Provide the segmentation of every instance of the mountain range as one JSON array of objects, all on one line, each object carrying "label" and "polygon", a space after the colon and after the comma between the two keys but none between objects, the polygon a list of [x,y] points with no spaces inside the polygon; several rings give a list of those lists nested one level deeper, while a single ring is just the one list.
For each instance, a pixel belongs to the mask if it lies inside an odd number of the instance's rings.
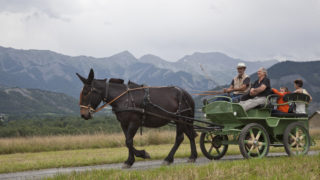
[{"label": "mountain range", "polygon": [[86,77],[91,67],[93,68],[97,78],[120,78],[151,86],[162,86],[173,85],[181,87],[187,90],[207,90],[217,86],[228,83],[236,73],[236,66],[238,62],[244,62],[248,65],[247,73],[254,73],[260,66],[269,67],[277,62],[276,60],[251,62],[233,58],[221,53],[195,53],[191,55],[187,55],[175,62],[169,62],[153,55],[146,55],[139,58],[134,57],[130,52],[124,51],[109,57],[101,58],[97,58],[85,56],[79,56],[73,57],[46,50],[21,50],[10,48],[0,47],[0,84],[11,87],[33,88],[65,93],[71,96],[78,98],[82,85],[75,75],[76,72]]},{"label": "mountain range", "polygon": [[155,86],[176,85],[188,90],[207,90],[219,86],[220,90],[222,85],[229,84],[231,80],[236,73],[236,64],[244,61],[247,65],[247,74],[251,74],[252,82],[258,77],[255,72],[260,67],[264,67],[268,68],[268,75],[271,80],[272,87],[277,88],[281,86],[287,86],[292,92],[293,88],[293,81],[296,79],[302,79],[305,87],[313,97],[313,101],[310,106],[311,111],[318,110],[320,105],[320,61],[304,62],[295,62],[291,61],[279,62],[274,60],[261,62],[252,62],[239,59],[235,59],[221,53],[195,53],[191,55],[187,55],[175,62],[169,62],[151,54],[136,58],[127,50],[109,57],[102,58],[98,58],[83,56],[72,57],[46,50],[21,50],[10,48],[0,47],[0,113],[55,113],[59,114],[70,113],[79,113],[79,108],[77,103],[82,84],[75,74],[77,72],[86,77],[91,67],[95,70],[96,78],[121,78],[125,80],[131,80],[141,84],[146,84],[150,86]]}]

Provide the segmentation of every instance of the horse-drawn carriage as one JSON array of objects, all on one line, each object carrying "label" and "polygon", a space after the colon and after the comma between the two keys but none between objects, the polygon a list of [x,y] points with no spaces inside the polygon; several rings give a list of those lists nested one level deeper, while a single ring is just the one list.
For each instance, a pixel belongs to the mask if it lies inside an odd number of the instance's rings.
[{"label": "horse-drawn carriage", "polygon": [[[276,104],[277,94],[268,96],[266,104],[261,107],[258,107],[245,112],[241,106],[237,103],[232,103],[230,98],[230,102],[224,101],[214,101],[217,97],[208,100],[204,100],[203,112],[208,120],[223,127],[221,129],[210,131],[203,131],[200,138],[200,146],[203,153],[208,159],[219,159],[224,156],[228,149],[228,145],[234,144],[239,145],[241,153],[245,158],[258,157],[263,157],[267,155],[270,146],[283,146],[288,155],[296,155],[305,154],[308,152],[311,142],[308,129],[308,114],[282,113],[272,113],[272,109],[274,109],[280,104]],[[307,104],[310,99],[306,94],[287,94],[284,99],[288,104],[301,103]]]},{"label": "horse-drawn carriage", "polygon": [[[202,109],[206,116],[207,120],[194,119],[195,104],[191,95],[181,88],[173,86],[163,87],[151,87],[139,85],[131,82],[124,84],[122,79],[94,79],[94,71],[91,69],[87,79],[77,74],[84,85],[81,92],[80,99],[80,114],[85,119],[91,119],[94,113],[102,110],[105,106],[110,105],[117,118],[120,123],[126,139],[126,145],[129,151],[129,155],[124,164],[125,169],[129,167],[135,162],[135,157],[150,158],[150,155],[144,150],[137,150],[133,145],[133,139],[139,127],[157,128],[170,123],[176,125],[176,137],[174,145],[167,156],[164,160],[164,164],[171,164],[174,160],[174,154],[183,140],[185,134],[190,141],[191,153],[189,158],[189,162],[194,162],[197,157],[197,151],[195,143],[196,131],[202,132],[200,139],[200,146],[203,153],[208,159],[218,159],[224,156],[228,149],[228,145],[235,144],[239,145],[241,153],[245,158],[258,157],[263,157],[267,155],[270,146],[284,146],[286,151],[289,155],[304,154],[308,152],[311,142],[308,130],[308,118],[307,114],[296,114],[292,113],[282,114],[272,114],[271,111],[278,104],[272,103],[275,96],[268,96],[266,105],[245,112],[239,104],[230,102],[224,101],[219,101],[205,100]],[[284,100],[290,103],[308,103],[310,97],[302,94],[293,94],[284,96]],[[102,102],[106,103],[98,108],[98,105]]]}]

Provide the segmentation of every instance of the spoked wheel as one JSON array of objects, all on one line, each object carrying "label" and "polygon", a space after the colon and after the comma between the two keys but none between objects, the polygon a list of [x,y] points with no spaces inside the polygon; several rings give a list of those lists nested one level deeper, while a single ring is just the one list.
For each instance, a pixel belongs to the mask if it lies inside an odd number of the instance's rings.
[{"label": "spoked wheel", "polygon": [[228,136],[226,135],[215,135],[209,132],[202,132],[200,138],[200,147],[202,152],[207,158],[211,160],[213,159],[217,160],[223,157],[227,151],[228,149],[228,145],[226,144],[227,145],[222,144],[222,141],[228,141]]},{"label": "spoked wheel", "polygon": [[304,126],[304,125],[298,122],[294,122],[294,123],[289,124],[289,126],[285,129],[283,139],[284,137],[283,141],[286,153],[290,156],[295,155],[304,155],[308,153],[310,146],[310,137],[308,131]]},{"label": "spoked wheel", "polygon": [[253,157],[261,158],[268,155],[269,150],[270,140],[267,132],[264,127],[259,124],[255,123],[251,123],[251,124],[246,125],[242,130],[239,137],[239,147],[242,155],[246,158],[255,158]]}]

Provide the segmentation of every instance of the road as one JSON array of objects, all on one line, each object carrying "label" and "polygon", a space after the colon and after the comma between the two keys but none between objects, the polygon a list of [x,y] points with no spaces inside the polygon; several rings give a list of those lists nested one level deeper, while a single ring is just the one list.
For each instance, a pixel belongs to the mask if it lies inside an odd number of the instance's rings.
[{"label": "road", "polygon": [[[121,169],[123,163],[117,163],[113,164],[109,164],[90,166],[77,167],[57,168],[39,170],[19,172],[13,173],[0,174],[0,180],[17,180],[36,179],[40,179],[46,177],[52,177],[58,174],[63,174],[75,172],[80,172],[84,171],[104,169],[104,170],[113,169]],[[140,170],[160,167],[162,163],[162,160],[154,160],[150,161],[146,160],[147,161],[139,161],[134,164],[129,170]],[[218,162],[217,163],[229,160],[238,160],[244,158],[240,155],[229,155],[224,157],[220,160],[214,162]],[[206,164],[213,161],[211,161],[204,157],[197,158],[195,165],[201,165]],[[187,158],[176,158],[174,163],[170,166],[175,165],[182,164],[187,162]],[[286,156],[286,153],[269,153],[268,156],[269,157]],[[320,151],[310,151],[307,155],[315,155],[320,153]]]}]

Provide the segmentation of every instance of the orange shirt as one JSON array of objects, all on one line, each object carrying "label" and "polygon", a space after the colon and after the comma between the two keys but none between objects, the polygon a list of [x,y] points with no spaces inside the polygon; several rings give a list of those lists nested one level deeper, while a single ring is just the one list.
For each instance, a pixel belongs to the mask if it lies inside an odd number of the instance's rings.
[{"label": "orange shirt", "polygon": [[[279,104],[287,103],[285,101],[283,101],[284,94],[285,95],[290,93],[288,92],[280,92],[276,89],[272,88],[273,93],[274,93],[280,96],[277,102]],[[278,110],[282,112],[288,113],[289,107],[289,105],[287,104],[286,105],[282,105],[278,106]]]}]

